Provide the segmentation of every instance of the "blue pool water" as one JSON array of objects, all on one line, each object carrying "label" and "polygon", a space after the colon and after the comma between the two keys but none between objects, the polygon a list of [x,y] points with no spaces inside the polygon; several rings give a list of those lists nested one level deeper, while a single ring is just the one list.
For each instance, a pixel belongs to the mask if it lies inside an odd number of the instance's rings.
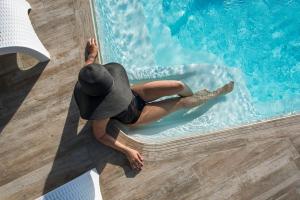
[{"label": "blue pool water", "polygon": [[256,0],[252,1],[236,0],[107,0],[95,0],[95,15],[104,63],[112,61],[122,63],[126,69],[132,83],[158,79],[177,79],[186,82],[194,91],[205,88],[214,89],[231,80],[236,81],[236,86],[233,92],[225,97],[216,99],[203,107],[178,112],[156,122],[141,128],[126,130],[132,136],[141,140],[154,141],[161,141],[171,137],[174,138],[188,135],[205,133],[290,114],[299,113],[300,109],[300,0]]}]

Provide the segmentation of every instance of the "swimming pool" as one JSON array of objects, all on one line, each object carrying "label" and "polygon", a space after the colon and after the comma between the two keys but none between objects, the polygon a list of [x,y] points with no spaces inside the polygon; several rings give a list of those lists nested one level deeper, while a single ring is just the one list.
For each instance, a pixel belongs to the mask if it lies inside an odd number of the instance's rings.
[{"label": "swimming pool", "polygon": [[132,83],[158,79],[175,79],[184,81],[195,91],[202,88],[214,89],[233,79],[236,82],[234,91],[225,97],[219,98],[202,107],[178,112],[150,125],[135,129],[125,129],[126,133],[139,140],[148,141],[162,141],[167,139],[196,134],[204,134],[225,128],[234,127],[267,119],[299,113],[300,107],[300,2],[295,0],[284,1],[266,0],[245,1],[241,0],[154,0],[150,1],[142,0],[95,0],[94,6],[98,37],[101,44],[101,52],[104,63],[112,61],[122,63],[126,69]]}]

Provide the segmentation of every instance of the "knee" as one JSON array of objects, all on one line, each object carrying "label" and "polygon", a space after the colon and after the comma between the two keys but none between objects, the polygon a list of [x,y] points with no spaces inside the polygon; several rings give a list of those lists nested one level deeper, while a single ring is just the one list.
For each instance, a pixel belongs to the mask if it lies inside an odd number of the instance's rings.
[{"label": "knee", "polygon": [[181,81],[174,81],[174,88],[178,90],[178,91],[182,91],[185,87],[185,84]]}]

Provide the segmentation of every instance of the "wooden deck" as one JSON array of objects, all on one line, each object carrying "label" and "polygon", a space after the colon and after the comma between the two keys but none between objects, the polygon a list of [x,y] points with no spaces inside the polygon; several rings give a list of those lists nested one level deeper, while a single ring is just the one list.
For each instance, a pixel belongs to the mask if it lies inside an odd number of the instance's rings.
[{"label": "wooden deck", "polygon": [[145,169],[137,174],[131,170],[123,155],[99,143],[92,137],[89,124],[79,118],[78,110],[72,97],[72,91],[79,71],[83,64],[85,43],[88,38],[94,35],[89,4],[87,0],[29,0],[33,9],[30,16],[38,35],[52,56],[51,62],[38,64],[31,69],[25,71],[19,70],[33,63],[27,57],[19,61],[15,55],[0,56],[0,200],[17,199],[33,199],[67,182],[88,170],[96,167],[100,175],[100,181],[104,200],[124,199],[218,199],[300,199],[300,159],[300,115],[280,119],[203,136],[182,139],[161,144],[143,144],[132,140],[123,134],[115,135],[117,129],[111,124],[110,130],[119,140],[140,150],[145,158]]},{"label": "wooden deck", "polygon": [[144,170],[135,176],[129,173],[129,169],[121,166],[117,167],[115,163],[108,165],[102,172],[101,183],[104,199],[196,199],[242,199],[300,199],[300,173],[299,169],[300,159],[300,115],[284,118],[207,135],[187,138],[160,144],[143,144],[135,142],[123,134],[119,134],[119,139],[128,145],[138,147],[146,158],[146,165]]}]

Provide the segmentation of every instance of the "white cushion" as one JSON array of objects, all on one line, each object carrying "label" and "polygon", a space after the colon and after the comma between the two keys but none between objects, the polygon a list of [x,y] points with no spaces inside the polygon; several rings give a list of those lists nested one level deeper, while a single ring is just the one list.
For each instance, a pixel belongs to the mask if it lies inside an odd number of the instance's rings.
[{"label": "white cushion", "polygon": [[0,0],[0,55],[20,52],[28,54],[34,57],[43,62],[49,60],[50,58],[49,52],[47,51],[39,39],[34,30],[31,23],[30,19],[28,15],[28,10],[31,9],[30,5],[27,1],[23,0]]}]

